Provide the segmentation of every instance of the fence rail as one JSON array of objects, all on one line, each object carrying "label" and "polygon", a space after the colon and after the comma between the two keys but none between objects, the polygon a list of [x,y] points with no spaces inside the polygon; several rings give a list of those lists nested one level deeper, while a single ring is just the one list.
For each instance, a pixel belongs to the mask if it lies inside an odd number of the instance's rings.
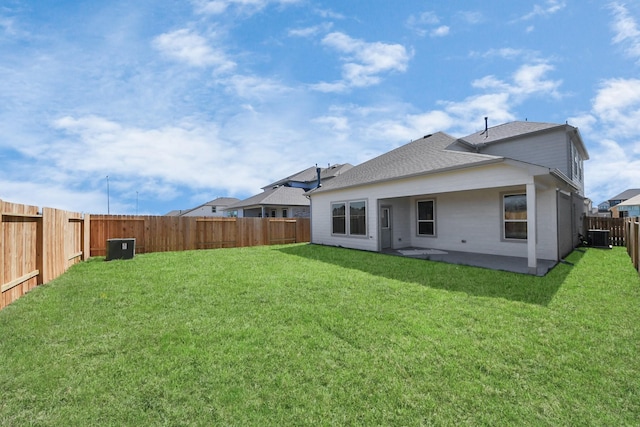
[{"label": "fence rail", "polygon": [[625,218],[594,217],[586,217],[584,223],[584,237],[588,236],[588,230],[610,230],[610,244],[614,246],[625,246],[625,232],[626,228],[625,223]]},{"label": "fence rail", "polygon": [[43,208],[41,212],[38,207],[7,202],[0,200],[0,309],[14,301],[36,286],[49,282],[63,273],[72,265],[88,257],[89,218],[77,213],[48,208]]},{"label": "fence rail", "polygon": [[640,216],[635,218],[626,218],[625,221],[626,245],[627,251],[631,259],[636,270],[640,273]]},{"label": "fence rail", "polygon": [[126,238],[136,238],[135,251],[141,253],[239,247],[306,242],[310,242],[310,222],[308,218],[223,218],[114,215],[91,215],[90,252],[91,256],[106,256],[106,243],[107,239]]}]

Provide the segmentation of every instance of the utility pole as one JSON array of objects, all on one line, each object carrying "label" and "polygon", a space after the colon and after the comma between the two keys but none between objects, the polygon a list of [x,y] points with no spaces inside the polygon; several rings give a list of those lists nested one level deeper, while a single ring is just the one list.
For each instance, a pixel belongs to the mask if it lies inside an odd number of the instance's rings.
[{"label": "utility pole", "polygon": [[110,214],[110,202],[109,185],[109,177],[107,174],[106,178],[107,184],[107,202],[108,214]]}]

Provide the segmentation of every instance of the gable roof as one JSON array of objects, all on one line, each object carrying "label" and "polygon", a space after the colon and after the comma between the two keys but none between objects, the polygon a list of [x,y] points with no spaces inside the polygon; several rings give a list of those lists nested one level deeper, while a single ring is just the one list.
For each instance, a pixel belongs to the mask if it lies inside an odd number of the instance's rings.
[{"label": "gable roof", "polygon": [[[316,184],[317,178],[317,166],[312,166],[285,178],[279,180],[264,187],[262,187],[263,189],[275,187],[280,185],[284,185],[291,182],[310,183]],[[341,164],[331,165],[326,168],[321,168],[321,180],[332,178],[353,167],[350,163]]]},{"label": "gable roof", "polygon": [[496,162],[504,160],[504,157],[459,151],[447,150],[447,147],[457,140],[443,131],[424,137],[397,148],[352,168],[337,177],[322,184],[322,187],[310,191],[312,194],[336,189],[374,183],[454,169],[470,166]]},{"label": "gable roof", "polygon": [[458,141],[470,146],[476,147],[513,139],[528,135],[555,130],[573,131],[577,137],[577,146],[585,160],[589,159],[588,153],[577,128],[567,124],[562,124],[539,122],[517,121],[502,124],[480,131],[476,132],[461,138]]},{"label": "gable roof", "polygon": [[275,206],[309,206],[310,204],[309,200],[304,195],[305,191],[301,188],[280,186],[273,188],[267,189],[263,192],[236,203],[227,208],[242,208],[252,206],[260,206],[264,205]]},{"label": "gable roof", "polygon": [[173,213],[173,211],[166,215],[175,216],[183,216],[189,213],[206,206],[213,206],[228,207],[228,206],[238,202],[240,200],[236,198],[224,197],[219,197],[215,199],[195,207],[191,209],[180,211],[176,214]]},{"label": "gable roof", "polygon": [[621,193],[607,200],[610,200],[608,201],[617,200],[626,200],[636,196],[640,194],[640,189],[627,189]]},{"label": "gable roof", "polygon": [[167,216],[183,216],[200,208],[207,206],[215,206],[226,207],[232,204],[236,203],[241,200],[236,198],[226,197],[219,197],[215,199],[197,206],[193,208],[184,210],[173,210],[164,215]]}]

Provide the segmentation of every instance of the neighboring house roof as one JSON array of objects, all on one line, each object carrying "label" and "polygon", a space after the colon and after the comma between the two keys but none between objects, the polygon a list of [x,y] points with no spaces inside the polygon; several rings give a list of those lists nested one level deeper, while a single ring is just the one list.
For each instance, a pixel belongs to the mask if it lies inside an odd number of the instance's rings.
[{"label": "neighboring house roof", "polygon": [[240,199],[227,197],[219,197],[215,199],[195,207],[191,209],[183,210],[174,210],[166,214],[166,216],[183,216],[191,212],[201,208],[205,206],[216,206],[225,208],[231,205],[240,201]]},{"label": "neighboring house roof", "polygon": [[[271,188],[293,182],[304,183],[309,184],[310,188],[315,186],[317,182],[317,166],[313,166],[263,187],[262,189]],[[326,168],[321,168],[321,176],[320,174],[321,181],[334,177],[353,167],[351,164],[345,163],[347,164],[341,164],[331,165]]]},{"label": "neighboring house roof", "polygon": [[616,205],[614,208],[616,208],[624,206],[640,206],[640,194],[639,194],[624,201]]},{"label": "neighboring house roof", "polygon": [[446,150],[457,139],[443,132],[439,132],[416,140],[354,167],[333,179],[323,183],[321,187],[311,191],[313,193],[403,178],[471,166],[502,161],[504,157],[459,151]]},{"label": "neighboring house roof", "polygon": [[[476,132],[472,134],[459,139],[458,141],[471,146],[478,146],[485,145],[517,138],[528,135],[545,132],[557,129],[573,130],[579,135],[578,129],[567,124],[560,124],[539,122],[519,121],[515,121],[491,127],[485,130]],[[587,151],[583,144],[581,136],[579,139],[580,145],[579,149],[583,151],[582,155],[585,160],[589,159]]]},{"label": "neighboring house roof", "polygon": [[310,204],[309,200],[304,195],[304,189],[292,187],[279,186],[279,187],[267,189],[261,193],[248,198],[232,205],[228,207],[233,209],[254,206],[309,206]]},{"label": "neighboring house roof", "polygon": [[628,189],[623,192],[607,200],[611,201],[618,200],[624,200],[622,201],[629,199],[638,195],[640,195],[640,189]]}]

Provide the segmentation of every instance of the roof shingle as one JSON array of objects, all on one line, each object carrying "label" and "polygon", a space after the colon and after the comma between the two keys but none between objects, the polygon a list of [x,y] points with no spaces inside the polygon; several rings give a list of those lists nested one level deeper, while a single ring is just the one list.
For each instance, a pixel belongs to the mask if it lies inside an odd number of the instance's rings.
[{"label": "roof shingle", "polygon": [[458,151],[448,150],[446,148],[457,140],[446,133],[438,132],[402,146],[354,167],[333,179],[323,183],[322,187],[311,191],[311,193],[319,192],[413,176],[471,165],[502,160],[504,157]]}]

